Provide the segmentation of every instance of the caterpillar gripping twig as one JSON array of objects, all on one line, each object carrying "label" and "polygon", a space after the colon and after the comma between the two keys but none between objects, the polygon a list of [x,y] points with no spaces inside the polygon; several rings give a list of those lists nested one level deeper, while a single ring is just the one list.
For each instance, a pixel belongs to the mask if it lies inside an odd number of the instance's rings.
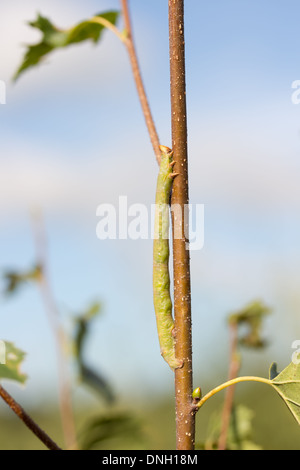
[{"label": "caterpillar gripping twig", "polygon": [[153,295],[157,326],[160,348],[162,356],[173,370],[182,367],[182,362],[176,359],[175,354],[174,323],[172,315],[172,303],[170,293],[169,258],[169,203],[173,180],[177,174],[173,172],[173,151],[166,146],[160,146],[161,154],[161,159],[159,172],[157,182],[155,206],[154,238],[153,249]]}]

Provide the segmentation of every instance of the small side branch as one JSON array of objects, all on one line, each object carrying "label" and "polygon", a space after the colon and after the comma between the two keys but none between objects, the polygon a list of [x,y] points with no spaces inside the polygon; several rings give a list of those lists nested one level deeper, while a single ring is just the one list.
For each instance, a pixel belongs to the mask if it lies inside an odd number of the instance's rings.
[{"label": "small side branch", "polygon": [[152,115],[144,86],[138,61],[135,47],[133,39],[130,17],[128,4],[128,0],[121,0],[122,10],[125,24],[126,32],[127,36],[125,41],[122,41],[125,43],[129,56],[131,64],[133,74],[139,98],[146,123],[150,138],[156,158],[158,163],[160,163],[160,157],[159,140],[158,136]]},{"label": "small side branch", "polygon": [[116,26],[106,19],[102,17],[94,17],[90,19],[89,22],[96,23],[100,24],[114,33],[121,41],[125,43],[126,41],[126,36],[120,32]]},{"label": "small side branch", "polygon": [[10,408],[23,422],[36,436],[48,449],[53,451],[62,450],[34,421],[24,410],[13,398],[0,384],[0,396],[7,404]]},{"label": "small side branch", "polygon": [[250,376],[241,376],[243,377],[238,377],[232,380],[230,380],[213,389],[204,396],[198,403],[193,405],[194,412],[196,412],[204,405],[207,400],[219,392],[227,388],[227,387],[234,386],[239,383],[244,382],[258,382],[273,386],[272,385],[272,381],[268,379],[260,377]]},{"label": "small side branch", "polygon": [[56,304],[47,272],[47,250],[46,235],[41,214],[38,211],[33,218],[33,231],[35,240],[36,254],[38,263],[41,268],[41,276],[38,285],[43,303],[46,311],[56,344],[56,349],[58,369],[59,385],[59,393],[60,409],[63,431],[67,449],[77,449],[75,419],[73,411],[72,402],[71,386],[66,357],[67,339],[64,331],[60,322],[59,310]]}]

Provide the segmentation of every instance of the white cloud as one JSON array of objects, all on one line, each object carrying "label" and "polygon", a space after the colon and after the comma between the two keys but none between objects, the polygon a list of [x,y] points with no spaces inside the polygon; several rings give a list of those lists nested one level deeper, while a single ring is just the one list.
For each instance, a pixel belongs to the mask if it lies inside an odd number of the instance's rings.
[{"label": "white cloud", "polygon": [[[38,205],[52,212],[63,213],[92,214],[101,202],[118,202],[118,195],[127,195],[134,202],[150,202],[154,196],[157,168],[149,145],[148,153],[141,157],[140,148],[145,147],[145,143],[136,141],[133,149],[130,142],[115,142],[113,147],[105,140],[101,149],[102,156],[87,155],[85,159],[71,159],[70,156],[57,155],[57,148],[41,148],[29,140],[18,143],[17,135],[11,134],[1,141],[0,210],[2,214]],[[208,142],[199,148],[190,148],[191,203],[205,203],[208,211],[211,204],[221,211],[235,212],[237,216],[248,211],[272,216],[290,211],[299,211],[300,189],[296,164],[284,164],[284,160],[273,155],[272,160],[255,148],[242,155],[242,145],[221,140],[221,144]],[[129,165],[125,153],[130,159]]]},{"label": "white cloud", "polygon": [[[219,129],[207,127],[201,130],[200,138],[195,129],[190,131],[193,141],[189,152],[190,156],[190,168],[191,188],[196,198],[200,193],[205,201],[222,206],[227,205],[228,210],[243,211],[255,210],[268,215],[277,211],[282,212],[289,210],[300,211],[300,187],[298,182],[299,164],[297,143],[298,136],[294,136],[292,142],[284,132],[280,136],[280,130],[274,129],[273,138],[266,143],[268,130],[264,128],[253,133],[238,128],[234,134],[226,123]],[[194,142],[199,138],[199,143],[196,148]],[[248,125],[246,119],[242,125]],[[267,123],[268,116],[264,115]]]},{"label": "white cloud", "polygon": [[[157,169],[149,154],[148,163],[142,161],[138,152],[134,152],[130,156],[130,166],[123,155],[121,143],[105,151],[105,158],[94,158],[90,156],[88,162],[85,160],[75,161],[62,155],[57,155],[57,150],[41,148],[30,142],[18,143],[15,135],[7,136],[6,142],[1,142],[0,173],[0,214],[13,217],[17,210],[27,211],[38,206],[52,213],[70,215],[75,213],[80,216],[95,214],[98,204],[105,203],[117,202],[120,194],[127,195],[134,202],[145,200],[145,191],[154,192],[152,183],[155,179]],[[135,174],[130,173],[133,166],[140,172],[151,175],[143,180]]]}]

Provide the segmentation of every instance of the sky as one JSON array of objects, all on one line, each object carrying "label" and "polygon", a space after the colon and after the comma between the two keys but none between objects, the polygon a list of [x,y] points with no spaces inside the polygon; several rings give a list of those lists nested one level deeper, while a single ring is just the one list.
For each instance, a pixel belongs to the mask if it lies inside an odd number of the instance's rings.
[{"label": "sky", "polygon": [[[141,397],[173,390],[172,374],[160,357],[152,300],[152,240],[98,240],[96,208],[101,204],[113,204],[118,210],[119,196],[126,196],[129,204],[153,205],[158,170],[137,96],[126,50],[117,38],[107,30],[98,46],[86,43],[53,53],[38,67],[27,72],[14,84],[11,79],[22,60],[26,45],[39,41],[40,34],[28,25],[39,12],[64,29],[103,11],[120,8],[117,0],[94,1],[18,0],[11,2],[0,0],[0,79],[6,83],[6,104],[0,104],[0,269],[28,269],[35,261],[35,248],[31,219],[32,211],[41,210],[45,221],[48,245],[48,268],[53,290],[65,327],[72,332],[72,319],[97,298],[103,303],[102,315],[94,321],[87,352],[88,362],[104,374],[119,394],[131,394]],[[300,78],[298,55],[300,6],[297,1],[219,0],[187,0],[185,10],[188,133],[190,185],[190,203],[204,205],[204,247],[191,252],[193,335],[195,377],[205,381],[210,375],[219,382],[227,377],[228,347],[227,315],[253,300],[261,299],[274,310],[263,327],[269,346],[263,353],[245,353],[244,372],[257,374],[257,363],[267,375],[269,364],[275,359],[281,369],[291,361],[293,341],[299,339],[300,271],[299,234],[300,187],[299,183],[300,105],[294,104],[292,83]],[[40,396],[56,388],[57,370],[54,341],[39,293],[34,286],[27,286],[13,298],[0,297],[1,339],[12,341],[28,353],[23,368],[30,377],[23,398],[37,403]],[[171,146],[170,117],[168,37],[168,2],[160,0],[150,2],[130,1],[133,31],[145,85],[161,143]],[[122,17],[117,25],[122,29]]]}]

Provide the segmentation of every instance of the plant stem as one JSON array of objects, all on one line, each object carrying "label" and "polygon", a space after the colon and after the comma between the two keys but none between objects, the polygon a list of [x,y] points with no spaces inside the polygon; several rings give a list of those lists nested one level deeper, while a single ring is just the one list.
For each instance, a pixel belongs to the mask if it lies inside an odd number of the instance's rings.
[{"label": "plant stem", "polygon": [[47,257],[46,238],[41,215],[37,212],[34,216],[34,231],[36,250],[36,254],[38,263],[41,268],[41,276],[38,285],[45,308],[53,333],[56,344],[56,351],[58,368],[59,386],[59,399],[62,424],[66,448],[70,449],[77,449],[75,422],[72,405],[71,388],[68,369],[67,371],[66,355],[67,341],[63,328],[60,323],[59,312],[51,287],[47,271]]},{"label": "plant stem", "polygon": [[11,409],[23,422],[37,437],[40,441],[44,443],[46,447],[50,450],[62,450],[58,446],[34,421],[25,411],[13,398],[0,384],[0,396],[7,404]]},{"label": "plant stem", "polygon": [[159,140],[155,125],[152,116],[149,104],[146,94],[140,70],[133,38],[130,16],[128,4],[128,0],[121,0],[122,9],[125,25],[127,36],[126,40],[123,41],[126,46],[128,52],[134,78],[139,98],[146,123],[150,138],[156,158],[158,163],[160,163],[160,157]]},{"label": "plant stem", "polygon": [[[218,450],[226,450],[227,437],[231,416],[234,398],[235,386],[233,386],[228,388],[226,392],[222,415],[221,424],[221,430],[219,439],[218,444]],[[238,343],[238,327],[237,323],[232,323],[234,324],[230,324],[230,362],[228,379],[229,381],[235,379],[238,375],[240,367],[240,359],[238,353],[237,347]]]},{"label": "plant stem", "polygon": [[[183,367],[175,370],[176,427],[176,446],[178,450],[193,450],[195,438],[195,415],[191,412],[193,384],[192,379],[192,347],[191,314],[190,267],[190,262],[188,246],[189,221],[185,209],[188,205],[188,170],[187,147],[186,98],[185,67],[184,26],[184,0],[169,0],[169,34],[171,101],[172,123],[172,147],[175,163],[174,172],[180,174],[174,179],[171,204],[181,208],[181,214],[184,214],[184,220],[181,226],[181,233],[178,237],[178,221],[172,211],[173,235],[174,296],[174,309],[176,340],[175,347],[176,357],[183,362]],[[174,235],[176,228],[176,238]]]},{"label": "plant stem", "polygon": [[126,38],[125,35],[120,32],[116,26],[106,19],[102,17],[94,17],[90,19],[89,22],[96,23],[103,25],[106,28],[113,32],[121,41],[125,43],[126,42]]},{"label": "plant stem", "polygon": [[242,382],[250,382],[248,381],[264,383],[273,386],[271,380],[265,378],[250,376],[244,376],[242,377],[238,377],[232,380],[226,382],[215,388],[209,392],[195,405],[194,406],[195,409],[199,409],[203,406],[206,401],[217,393],[227,388],[228,387],[235,385]]}]

